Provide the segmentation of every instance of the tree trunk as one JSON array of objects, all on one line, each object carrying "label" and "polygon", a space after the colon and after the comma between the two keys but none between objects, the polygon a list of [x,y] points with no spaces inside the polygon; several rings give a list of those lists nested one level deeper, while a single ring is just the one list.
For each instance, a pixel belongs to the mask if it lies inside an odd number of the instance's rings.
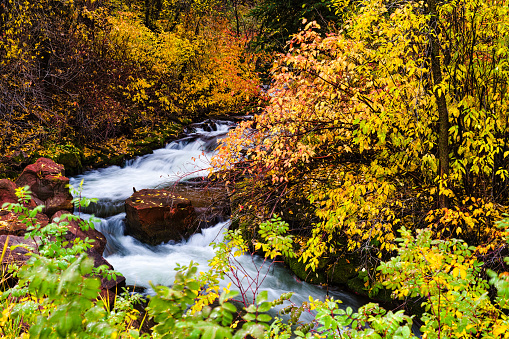
[{"label": "tree trunk", "polygon": [[431,61],[431,70],[433,81],[434,94],[436,99],[439,116],[439,136],[438,140],[439,160],[439,177],[440,181],[438,195],[438,202],[439,208],[449,208],[449,203],[448,198],[440,187],[446,183],[449,173],[449,145],[448,141],[449,133],[449,117],[445,95],[443,91],[434,87],[442,82],[442,77],[440,57],[440,51],[438,37],[440,30],[437,20],[436,0],[427,0],[427,4],[430,15],[430,27],[431,33],[430,37]]}]

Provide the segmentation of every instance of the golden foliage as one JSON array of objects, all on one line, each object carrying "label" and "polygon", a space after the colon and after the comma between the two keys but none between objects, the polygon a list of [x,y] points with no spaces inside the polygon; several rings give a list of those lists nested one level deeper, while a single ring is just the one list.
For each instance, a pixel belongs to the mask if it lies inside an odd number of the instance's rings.
[{"label": "golden foliage", "polygon": [[[307,208],[294,208],[314,215],[303,220],[299,225],[314,222],[309,240],[301,258],[313,269],[317,267],[319,258],[336,252],[351,251],[381,255],[395,250],[396,229],[402,225],[412,228],[422,228],[433,225],[438,237],[460,237],[475,245],[489,242],[499,236],[492,223],[500,217],[507,202],[507,139],[509,126],[506,118],[508,102],[504,90],[508,84],[505,35],[509,26],[506,2],[464,1],[441,5],[439,21],[446,27],[440,33],[439,42],[447,54],[442,61],[443,82],[433,87],[429,66],[429,16],[423,14],[423,3],[407,2],[396,5],[382,0],[366,0],[352,17],[344,31],[322,37],[315,32],[311,23],[291,41],[289,53],[279,57],[274,67],[274,83],[268,94],[269,105],[251,121],[241,124],[222,144],[215,165],[227,183],[231,183],[242,206],[255,206],[242,212],[245,218],[267,219],[275,211],[287,209],[291,202],[307,200]],[[450,114],[449,144],[451,169],[448,178],[438,174],[437,144],[438,140],[436,90],[445,94]],[[435,211],[438,191],[448,196],[451,202],[451,210]],[[342,237],[348,240],[347,249],[342,244]]]}]

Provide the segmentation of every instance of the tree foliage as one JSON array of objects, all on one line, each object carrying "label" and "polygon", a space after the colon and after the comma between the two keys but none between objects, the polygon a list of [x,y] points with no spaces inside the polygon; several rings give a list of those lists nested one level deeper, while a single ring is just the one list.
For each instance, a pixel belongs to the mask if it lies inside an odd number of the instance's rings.
[{"label": "tree foliage", "polygon": [[[505,210],[507,202],[507,98],[505,92],[507,84],[507,7],[505,3],[486,1],[459,1],[443,3],[419,2],[396,3],[376,0],[362,2],[341,33],[322,36],[315,31],[316,23],[311,23],[291,40],[289,53],[279,57],[274,67],[274,83],[268,93],[269,105],[249,122],[245,122],[229,135],[220,148],[215,163],[238,202],[237,211],[243,220],[267,220],[275,211],[282,212],[285,219],[291,220],[296,213],[302,221],[294,227],[308,238],[301,257],[312,269],[317,267],[319,258],[354,251],[369,259],[395,250],[396,229],[403,224],[411,229],[430,227],[438,238],[460,237],[473,245],[487,246],[479,251],[485,252],[500,245],[500,234],[494,224]],[[439,142],[445,130],[439,128],[440,106],[445,102],[449,126],[445,133],[448,174],[439,160]],[[438,43],[438,55],[429,52]],[[436,77],[436,59],[442,78]],[[448,206],[439,202],[443,197],[449,201]]]},{"label": "tree foliage", "polygon": [[[0,90],[3,94],[0,100],[0,134],[3,169],[25,163],[30,157],[47,156],[56,159],[58,151],[78,159],[68,167],[79,167],[81,161],[93,164],[98,153],[109,158],[132,155],[137,142],[148,143],[155,139],[165,139],[178,130],[174,125],[211,115],[237,113],[248,108],[257,96],[257,75],[254,71],[256,56],[246,50],[248,35],[239,36],[232,29],[226,15],[207,12],[215,4],[196,2],[184,18],[173,18],[164,11],[172,5],[164,1],[161,15],[158,20],[152,20],[158,29],[145,25],[140,4],[121,1],[68,1],[52,0],[33,2],[5,0],[1,2],[0,73]],[[193,21],[203,26],[199,31]]]}]

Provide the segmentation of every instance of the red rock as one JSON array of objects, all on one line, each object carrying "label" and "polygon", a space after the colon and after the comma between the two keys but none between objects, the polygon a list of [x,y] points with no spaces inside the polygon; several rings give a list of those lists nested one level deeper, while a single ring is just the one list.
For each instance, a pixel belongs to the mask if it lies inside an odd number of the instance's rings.
[{"label": "red rock", "polygon": [[[4,211],[0,211],[0,235],[9,235],[22,236],[26,233],[27,224],[19,220],[19,214],[12,212]],[[49,222],[48,217],[44,214],[38,213],[32,223],[39,223],[42,227],[46,226]]]},{"label": "red rock", "polygon": [[193,234],[196,230],[195,224],[196,218],[196,213],[194,208],[189,200],[181,197],[176,196],[167,190],[144,189],[134,193],[130,198],[126,199],[126,233],[147,244],[155,245],[172,240],[179,241]]},{"label": "red rock", "polygon": [[47,158],[39,158],[35,163],[30,165],[25,168],[20,176],[16,181],[16,185],[19,187],[29,186],[29,188],[32,193],[32,200],[38,205],[45,205],[44,213],[49,216],[61,210],[73,211],[72,198],[68,188],[69,180],[64,174],[64,167]]},{"label": "red rock", "polygon": [[17,203],[18,199],[15,194],[16,186],[13,182],[7,179],[1,179],[0,182],[0,208],[2,207],[4,203]]},{"label": "red rock", "polygon": [[[0,235],[0,257],[6,242],[8,239],[8,242],[4,256],[1,263],[4,267],[12,263],[15,263],[20,266],[26,263],[30,258],[29,253],[37,253],[37,245],[34,240],[30,238],[26,239],[20,236],[6,235]],[[11,251],[11,246],[19,246]],[[32,248],[30,250],[25,247]]]},{"label": "red rock", "polygon": [[68,220],[66,216],[62,217],[64,215],[69,213],[68,211],[62,210],[55,213],[52,217],[52,221],[56,222],[55,218],[60,218],[59,222],[64,222],[68,223],[67,228],[68,230],[65,236],[66,240],[70,242],[74,241],[74,239],[79,238],[83,240],[87,238],[94,240],[92,247],[89,251],[96,251],[100,256],[103,253],[106,245],[106,239],[104,235],[98,231],[90,228],[86,231],[82,230],[79,224],[83,221],[82,219],[76,220]]},{"label": "red rock", "polygon": [[[126,286],[125,281],[125,277],[119,275],[114,279],[108,280],[108,278],[98,277],[101,281],[100,291],[101,290],[99,299],[104,300],[111,308],[114,304],[115,299],[116,295],[122,292],[124,287]],[[110,270],[114,267],[101,255],[95,251],[90,248],[87,252],[88,256],[94,260],[94,266],[97,267],[104,265],[108,266]]]}]

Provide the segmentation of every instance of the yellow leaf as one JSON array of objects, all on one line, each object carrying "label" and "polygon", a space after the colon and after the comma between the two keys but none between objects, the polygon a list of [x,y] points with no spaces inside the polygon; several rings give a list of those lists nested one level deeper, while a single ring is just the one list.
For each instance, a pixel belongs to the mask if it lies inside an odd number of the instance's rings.
[{"label": "yellow leaf", "polygon": [[509,327],[506,325],[501,325],[497,326],[495,325],[493,329],[493,333],[495,337],[498,336],[503,333],[507,331]]}]

